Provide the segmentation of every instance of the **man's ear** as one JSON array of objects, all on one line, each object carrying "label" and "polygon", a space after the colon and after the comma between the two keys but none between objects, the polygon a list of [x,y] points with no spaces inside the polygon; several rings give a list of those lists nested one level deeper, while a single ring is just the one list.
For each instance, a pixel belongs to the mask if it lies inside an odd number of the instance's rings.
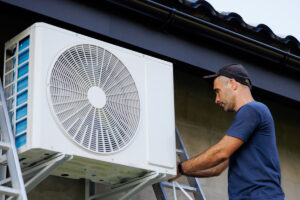
[{"label": "man's ear", "polygon": [[233,90],[237,90],[238,86],[238,82],[234,79],[229,79],[229,82],[230,86]]}]

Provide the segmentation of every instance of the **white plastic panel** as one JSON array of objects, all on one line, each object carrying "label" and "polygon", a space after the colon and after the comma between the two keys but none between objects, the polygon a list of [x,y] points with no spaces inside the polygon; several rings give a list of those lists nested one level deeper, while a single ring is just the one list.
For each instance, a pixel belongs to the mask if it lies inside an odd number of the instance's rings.
[{"label": "white plastic panel", "polygon": [[[176,162],[175,132],[174,105],[173,73],[172,64],[166,65],[166,62],[162,62],[152,58],[148,57],[146,67],[147,73],[146,71],[147,86],[146,84],[147,98],[147,110],[145,111],[149,113],[147,120],[148,140],[148,162],[155,165],[172,168],[175,166]],[[152,62],[156,60],[155,64]]]}]

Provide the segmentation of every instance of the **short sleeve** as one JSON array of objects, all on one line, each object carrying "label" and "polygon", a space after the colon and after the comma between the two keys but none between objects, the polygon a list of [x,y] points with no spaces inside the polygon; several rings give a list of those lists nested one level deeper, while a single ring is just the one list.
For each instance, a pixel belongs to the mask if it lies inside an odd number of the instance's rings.
[{"label": "short sleeve", "polygon": [[237,112],[235,116],[232,124],[228,130],[227,129],[226,135],[232,136],[240,139],[246,142],[255,130],[259,124],[260,122],[260,117],[257,111],[253,108],[249,106],[244,106]]}]

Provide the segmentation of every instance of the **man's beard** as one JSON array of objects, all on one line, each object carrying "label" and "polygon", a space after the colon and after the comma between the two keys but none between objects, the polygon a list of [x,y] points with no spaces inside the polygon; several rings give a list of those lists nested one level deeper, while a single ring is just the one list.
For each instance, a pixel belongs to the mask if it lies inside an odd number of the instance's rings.
[{"label": "man's beard", "polygon": [[234,109],[235,105],[233,103],[232,105],[227,103],[225,104],[224,102],[224,107],[223,108],[225,112],[234,112],[235,110]]}]

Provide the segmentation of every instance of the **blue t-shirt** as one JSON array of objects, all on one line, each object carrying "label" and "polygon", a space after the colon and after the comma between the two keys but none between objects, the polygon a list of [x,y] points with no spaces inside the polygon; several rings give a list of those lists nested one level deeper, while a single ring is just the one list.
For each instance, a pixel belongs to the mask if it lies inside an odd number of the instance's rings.
[{"label": "blue t-shirt", "polygon": [[237,111],[232,124],[226,133],[226,135],[232,136],[240,139],[244,141],[244,144],[235,152],[231,156],[229,160],[228,183],[229,200],[284,200],[284,194],[281,187],[281,175],[278,152],[277,150],[274,124],[272,116],[267,106],[258,102],[254,101],[243,106]]}]

